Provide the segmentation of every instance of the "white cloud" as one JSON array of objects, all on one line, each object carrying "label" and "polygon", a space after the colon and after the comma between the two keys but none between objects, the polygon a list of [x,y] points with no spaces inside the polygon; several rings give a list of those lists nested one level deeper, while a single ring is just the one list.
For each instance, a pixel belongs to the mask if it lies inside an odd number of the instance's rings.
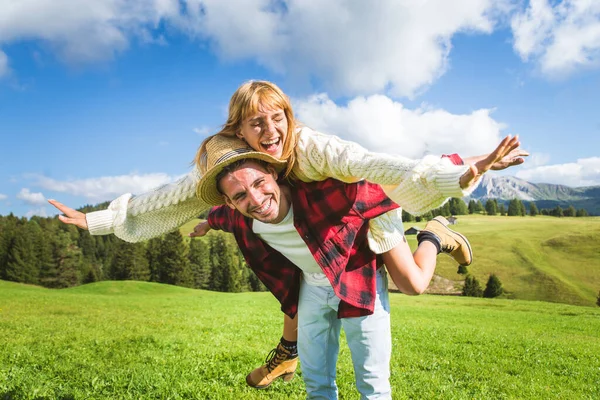
[{"label": "white cloud", "polygon": [[204,42],[220,57],[227,60],[252,59],[273,70],[287,75],[319,80],[337,93],[352,95],[389,90],[391,94],[410,96],[427,87],[447,70],[452,37],[459,32],[491,33],[497,14],[503,13],[509,0],[443,0],[411,1],[383,0],[372,2],[333,0],[322,2],[299,0],[238,0],[233,7],[231,2],[218,0],[28,0],[16,2],[3,2],[0,6],[0,44],[22,40],[38,40],[45,43],[67,62],[86,62],[109,59],[128,48],[133,38],[145,43],[167,43],[162,32],[183,33]]},{"label": "white cloud", "polygon": [[10,69],[8,63],[8,58],[4,52],[0,50],[0,79],[8,75],[10,71]]},{"label": "white cloud", "polygon": [[179,8],[177,0],[156,0],[152,1],[136,0],[27,0],[23,1],[2,2],[0,6],[0,41],[6,43],[26,39],[40,40],[56,51],[60,57],[69,62],[94,61],[108,59],[127,48],[131,37],[139,37],[142,42],[162,41],[160,36],[154,40],[151,31],[157,27],[161,19],[177,13]]},{"label": "white cloud", "polygon": [[447,69],[452,36],[459,32],[491,32],[493,27],[493,14],[501,2],[484,0],[399,2],[395,0],[383,0],[375,2],[353,2],[340,0],[321,2],[290,0],[285,2],[285,7],[270,7],[271,1],[242,1],[234,7],[219,0],[203,1],[206,12],[200,19],[202,23],[195,24],[198,33],[211,41],[216,52],[225,58],[237,58],[252,57],[273,70],[319,79],[331,90],[347,94],[371,93],[390,89],[392,94],[411,96],[432,83]]},{"label": "white cloud", "polygon": [[542,73],[552,77],[565,76],[582,68],[588,68],[600,65],[600,2],[589,0],[567,0],[552,5],[546,0],[531,0],[527,9],[514,15],[511,22],[514,38],[514,48],[524,61],[533,60],[538,63]]},{"label": "white cloud", "polygon": [[35,205],[43,205],[47,202],[43,194],[38,192],[38,193],[31,192],[28,188],[22,188],[20,192],[16,196],[18,199],[22,200],[28,204]]},{"label": "white cloud", "polygon": [[5,200],[9,197],[8,196],[4,194],[1,194],[0,192],[0,201]]},{"label": "white cloud", "polygon": [[573,163],[558,164],[554,165],[539,166],[534,168],[524,169],[517,172],[516,176],[520,178],[531,182],[544,183],[562,184],[574,187],[585,186],[591,186],[600,185],[600,157],[590,157],[592,158],[580,159]]},{"label": "white cloud", "polygon": [[407,109],[402,104],[382,95],[354,98],[345,106],[337,106],[325,93],[305,100],[298,100],[294,102],[295,113],[300,121],[313,128],[326,133],[335,134],[347,140],[358,142],[370,150],[400,155],[411,158],[420,158],[426,153],[440,154],[457,152],[463,156],[473,156],[487,153],[493,150],[502,138],[501,131],[506,127],[491,117],[491,110],[487,109],[476,110],[469,114],[452,114],[444,110],[431,108]]},{"label": "white cloud", "polygon": [[140,194],[173,181],[181,177],[175,177],[162,173],[145,174],[141,175],[133,173],[128,175],[99,177],[93,178],[62,181],[43,176],[39,176],[35,177],[37,185],[51,191],[71,194],[78,196],[82,196],[91,201],[99,202],[113,199],[125,193],[133,193]]},{"label": "white cloud", "polygon": [[45,207],[41,207],[39,208],[30,210],[24,215],[28,218],[32,218],[30,217],[35,216],[44,217],[42,218],[48,217],[47,211]]},{"label": "white cloud", "polygon": [[194,128],[193,131],[199,135],[203,137],[204,137],[208,136],[211,132],[210,128],[207,127],[207,126],[203,126],[199,128]]},{"label": "white cloud", "polygon": [[551,158],[549,154],[545,153],[539,153],[535,152],[528,156],[527,158],[527,162],[526,166],[529,168],[535,167],[542,166],[549,164]]}]

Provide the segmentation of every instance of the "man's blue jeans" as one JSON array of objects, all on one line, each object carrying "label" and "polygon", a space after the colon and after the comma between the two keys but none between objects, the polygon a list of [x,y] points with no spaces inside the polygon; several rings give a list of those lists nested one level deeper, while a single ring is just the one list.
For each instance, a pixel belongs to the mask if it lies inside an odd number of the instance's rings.
[{"label": "man's blue jeans", "polygon": [[308,399],[337,399],[336,366],[339,350],[340,330],[343,326],[351,353],[354,369],[357,388],[361,395],[361,399],[391,399],[390,375],[391,337],[387,276],[385,268],[380,268],[377,274],[377,295],[374,314],[362,317],[337,319],[337,311],[340,300],[334,293],[332,287],[310,286],[303,280],[301,285],[298,314],[298,348],[303,378],[306,386]]}]

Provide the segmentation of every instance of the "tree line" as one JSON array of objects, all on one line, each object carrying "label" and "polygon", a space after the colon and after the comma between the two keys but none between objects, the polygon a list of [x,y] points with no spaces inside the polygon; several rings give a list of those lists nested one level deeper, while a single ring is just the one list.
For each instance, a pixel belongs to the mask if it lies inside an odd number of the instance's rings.
[{"label": "tree line", "polygon": [[[87,231],[62,223],[56,218],[44,218],[35,216],[29,219],[9,215],[0,217],[0,279],[22,283],[39,285],[50,288],[64,288],[104,280],[133,280],[157,282],[193,288],[229,292],[254,291],[264,291],[265,287],[245,264],[244,260],[232,235],[219,231],[211,231],[203,238],[185,239],[178,230],[142,243],[128,243],[113,235],[93,236]],[[105,208],[106,204],[96,207],[86,207],[81,211],[86,212]]]},{"label": "tree line", "polygon": [[480,214],[489,215],[514,216],[524,216],[528,215],[533,216],[542,215],[560,217],[585,217],[589,216],[588,212],[583,208],[577,209],[571,205],[566,208],[559,207],[538,209],[535,202],[529,202],[527,206],[521,200],[516,198],[509,201],[507,205],[503,202],[496,199],[487,199],[484,205],[480,200],[471,199],[468,204],[459,198],[452,198],[441,207],[428,212],[419,216],[414,216],[407,212],[403,211],[402,218],[404,222],[429,220],[439,215],[446,217],[454,215]]}]

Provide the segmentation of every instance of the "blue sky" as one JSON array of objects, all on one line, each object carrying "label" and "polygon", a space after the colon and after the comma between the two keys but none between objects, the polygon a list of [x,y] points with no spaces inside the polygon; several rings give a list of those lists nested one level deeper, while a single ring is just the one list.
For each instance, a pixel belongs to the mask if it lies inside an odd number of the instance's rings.
[{"label": "blue sky", "polygon": [[126,192],[141,193],[185,174],[200,142],[224,123],[229,97],[241,83],[252,78],[275,81],[291,98],[298,118],[313,128],[360,143],[371,150],[418,158],[426,154],[457,152],[465,156],[489,153],[505,134],[520,134],[522,146],[532,153],[525,165],[506,172],[529,181],[584,186],[600,184],[600,2],[577,0],[559,2],[531,1],[442,0],[358,2],[354,1],[246,0],[226,2],[214,0],[31,0],[20,2],[0,2],[0,215],[52,215],[56,212],[44,202],[51,197],[74,207],[111,200]]}]

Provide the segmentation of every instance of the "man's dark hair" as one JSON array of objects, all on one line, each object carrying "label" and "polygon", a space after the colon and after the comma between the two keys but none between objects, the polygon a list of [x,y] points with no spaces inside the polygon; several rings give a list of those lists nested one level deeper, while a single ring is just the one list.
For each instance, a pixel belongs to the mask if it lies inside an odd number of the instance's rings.
[{"label": "man's dark hair", "polygon": [[220,183],[221,179],[227,175],[236,171],[249,162],[253,162],[261,166],[266,170],[271,165],[267,161],[251,158],[243,158],[225,166],[216,176],[215,180],[216,180],[217,189],[220,194],[225,195],[222,191]]}]

